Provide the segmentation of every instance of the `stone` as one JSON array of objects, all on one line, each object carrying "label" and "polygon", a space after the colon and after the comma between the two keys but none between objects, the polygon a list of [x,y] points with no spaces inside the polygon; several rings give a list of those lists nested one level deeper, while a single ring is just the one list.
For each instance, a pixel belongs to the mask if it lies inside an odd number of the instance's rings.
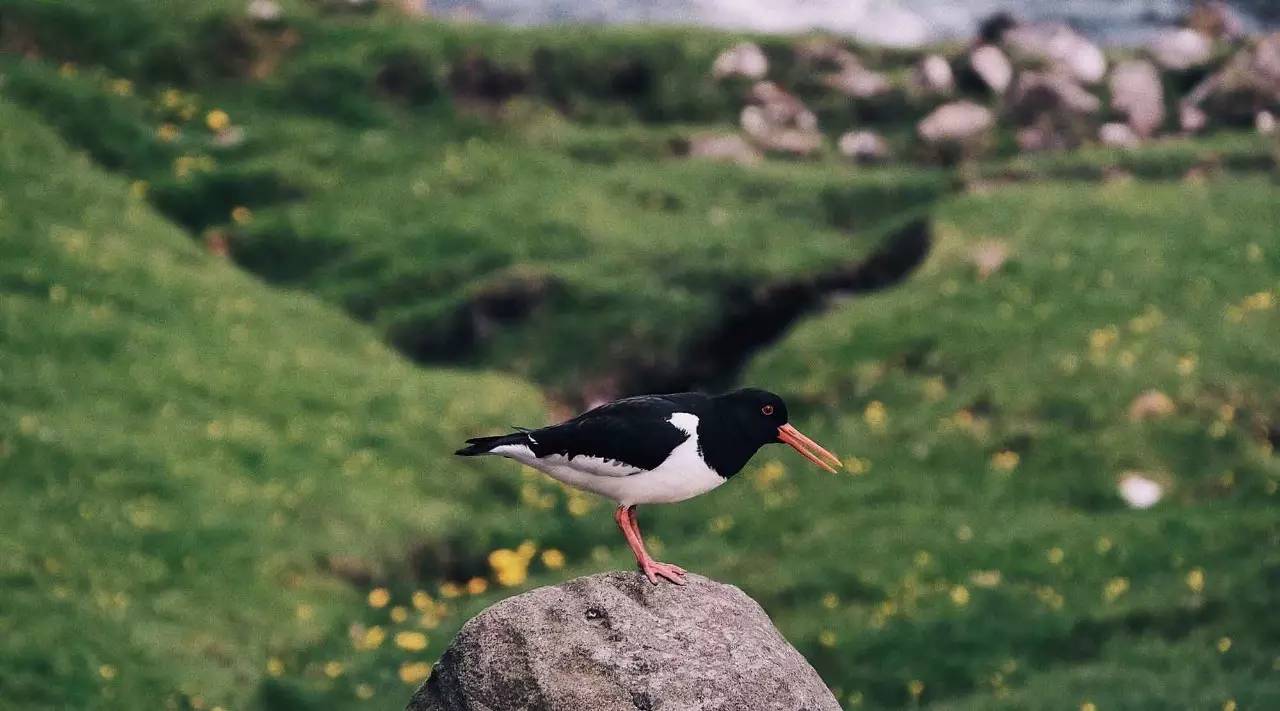
[{"label": "stone", "polygon": [[995,119],[993,112],[988,108],[969,101],[958,101],[945,104],[937,108],[920,122],[917,128],[918,135],[927,143],[934,145],[950,143],[968,144],[983,137],[994,127]]},{"label": "stone", "polygon": [[1268,136],[1276,133],[1277,127],[1277,117],[1270,111],[1265,110],[1258,113],[1255,118],[1255,127],[1259,134]]},{"label": "stone", "polygon": [[1246,26],[1242,17],[1227,3],[1220,0],[1198,0],[1184,19],[1186,26],[1212,38],[1223,38],[1230,39],[1245,36]]},{"label": "stone", "polygon": [[1013,26],[1003,33],[1004,45],[1016,56],[1048,62],[1077,81],[1087,84],[1097,83],[1106,76],[1107,60],[1101,49],[1064,23],[1034,23]]},{"label": "stone", "polygon": [[1093,114],[1101,109],[1101,100],[1063,74],[1027,71],[1020,75],[1010,100],[1010,108],[1017,116],[1032,117],[1046,113]]},{"label": "stone", "polygon": [[1126,148],[1135,148],[1141,144],[1141,138],[1129,124],[1113,122],[1107,123],[1100,127],[1098,138],[1102,144],[1109,147]]},{"label": "stone", "polygon": [[1179,106],[1179,125],[1183,132],[1189,134],[1194,134],[1199,133],[1207,127],[1208,121],[1208,116],[1203,110],[1194,105],[1183,102]]},{"label": "stone", "polygon": [[983,45],[974,49],[969,56],[969,62],[972,69],[995,94],[1002,95],[1008,90],[1014,75],[1012,64],[1004,53],[999,48],[992,45]]},{"label": "stone", "polygon": [[1160,75],[1154,64],[1144,60],[1128,60],[1117,65],[1110,78],[1111,108],[1127,117],[1128,124],[1140,138],[1150,138],[1162,125],[1165,118],[1165,108],[1163,88]]},{"label": "stone", "polygon": [[800,100],[784,90],[772,81],[762,81],[753,86],[748,97],[749,105],[744,107],[740,115],[740,126],[750,141],[764,150],[799,155],[808,155],[818,150],[822,144],[822,135],[818,131],[817,117]]},{"label": "stone", "polygon": [[841,155],[851,159],[860,164],[876,164],[886,162],[891,156],[891,150],[886,140],[876,132],[863,130],[845,133],[838,141],[838,149]]},{"label": "stone", "polygon": [[1170,70],[1179,71],[1206,64],[1213,57],[1213,42],[1209,37],[1195,30],[1187,28],[1167,30],[1157,35],[1148,45],[1148,51],[1154,60],[1162,67]]},{"label": "stone", "polygon": [[762,79],[768,72],[768,60],[762,49],[756,44],[749,42],[744,42],[735,45],[724,51],[713,61],[712,74],[715,79],[723,79],[736,76],[755,80]]},{"label": "stone", "polygon": [[251,20],[264,23],[273,23],[283,19],[283,10],[279,4],[273,0],[251,0],[246,7],[246,14]]},{"label": "stone", "polygon": [[822,79],[825,85],[850,98],[859,99],[869,99],[885,94],[891,89],[891,84],[885,75],[866,68],[859,61],[846,62],[840,71],[827,75]]},{"label": "stone", "polygon": [[775,629],[765,611],[739,589],[690,573],[687,586],[652,585],[636,572],[611,572],[579,578],[554,586],[542,587],[492,605],[465,624],[438,661],[430,677],[411,698],[406,711],[528,711],[555,710],[625,711],[667,709],[685,711],[729,711],[739,709],[790,711],[839,711],[839,704],[811,666]]},{"label": "stone", "polygon": [[915,69],[915,82],[925,93],[937,95],[949,95],[955,90],[955,79],[950,63],[942,56],[935,54],[930,54],[921,59]]},{"label": "stone", "polygon": [[759,150],[740,135],[734,134],[707,134],[692,137],[688,142],[688,156],[712,161],[732,163],[745,166],[757,165],[762,161],[763,157]]},{"label": "stone", "polygon": [[1256,43],[1237,52],[1222,69],[1204,80],[1183,99],[1184,103],[1201,109],[1217,120],[1238,125],[1253,121],[1258,111],[1271,107],[1280,107],[1280,31],[1259,39]]}]

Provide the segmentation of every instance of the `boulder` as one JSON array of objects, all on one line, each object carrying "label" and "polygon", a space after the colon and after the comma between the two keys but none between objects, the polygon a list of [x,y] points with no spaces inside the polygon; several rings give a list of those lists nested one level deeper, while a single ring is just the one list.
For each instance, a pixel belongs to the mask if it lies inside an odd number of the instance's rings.
[{"label": "boulder", "polygon": [[666,709],[686,711],[729,711],[739,709],[790,711],[839,711],[839,704],[804,658],[778,633],[762,608],[739,589],[690,574],[686,586],[652,585],[636,572],[613,572],[579,578],[559,585],[539,588],[492,605],[464,625],[409,703],[406,711],[527,711],[558,710],[625,711]]},{"label": "boulder", "polygon": [[1140,138],[1149,138],[1161,127],[1165,118],[1165,107],[1163,89],[1160,74],[1153,63],[1143,60],[1129,60],[1121,63],[1114,70],[1109,82],[1112,109],[1126,116],[1128,124]]},{"label": "boulder", "polygon": [[1163,68],[1176,71],[1184,70],[1207,63],[1213,57],[1213,42],[1209,37],[1193,29],[1182,28],[1167,30],[1157,35],[1148,45],[1148,50],[1153,59]]},{"label": "boulder", "polygon": [[1184,102],[1179,104],[1179,125],[1182,131],[1187,134],[1196,134],[1202,131],[1207,127],[1208,121],[1208,117],[1206,113],[1197,106]]},{"label": "boulder", "polygon": [[1129,124],[1113,122],[1100,126],[1098,138],[1102,144],[1109,147],[1124,148],[1135,148],[1141,144],[1141,138]]},{"label": "boulder", "polygon": [[1107,68],[1107,60],[1101,49],[1064,23],[1033,23],[1018,25],[1010,28],[1003,33],[1004,44],[1015,56],[1047,62],[1076,81],[1088,84],[1097,83],[1104,78]]},{"label": "boulder", "polygon": [[1013,66],[1003,51],[992,45],[983,45],[973,49],[969,56],[969,62],[972,69],[995,94],[1002,95],[1006,92],[1012,81],[1014,75]]},{"label": "boulder", "polygon": [[1220,0],[1198,0],[1184,19],[1186,26],[1212,38],[1236,38],[1244,36],[1246,32],[1246,25],[1241,15],[1227,3]]},{"label": "boulder", "polygon": [[823,77],[823,84],[850,98],[859,99],[873,98],[887,93],[892,87],[886,75],[866,68],[855,57],[852,61],[846,60],[840,70]]},{"label": "boulder", "polygon": [[749,106],[744,107],[740,115],[740,125],[751,142],[764,150],[799,155],[807,155],[819,149],[822,144],[822,135],[818,132],[816,115],[799,100],[773,82],[764,81],[754,84],[748,97]]},{"label": "boulder", "polygon": [[1101,100],[1063,74],[1027,71],[1020,75],[1010,100],[1010,109],[1015,115],[1023,119],[1020,123],[1028,123],[1037,116],[1048,113],[1061,113],[1081,115],[1096,113],[1101,107]]},{"label": "boulder", "polygon": [[1255,118],[1255,127],[1259,134],[1264,135],[1272,135],[1276,133],[1277,127],[1277,117],[1270,111],[1263,111],[1258,113]]},{"label": "boulder", "polygon": [[698,158],[712,161],[732,163],[745,166],[751,166],[761,163],[763,157],[759,150],[741,136],[736,134],[705,134],[695,136],[689,139],[687,145],[687,155],[692,158]]},{"label": "boulder", "polygon": [[930,54],[921,59],[916,66],[914,74],[915,83],[924,93],[938,95],[949,95],[955,90],[955,78],[950,64],[944,57],[934,54]]},{"label": "boulder", "polygon": [[714,78],[721,79],[738,76],[756,80],[763,78],[768,70],[768,60],[762,49],[758,45],[748,42],[744,42],[733,46],[723,52],[713,61],[712,74]]},{"label": "boulder", "polygon": [[1280,31],[1261,38],[1254,44],[1239,51],[1221,70],[1205,79],[1183,99],[1184,104],[1200,108],[1214,118],[1225,122],[1244,125],[1253,120],[1258,111],[1280,107]]},{"label": "boulder", "polygon": [[886,140],[876,132],[863,130],[848,132],[841,136],[838,142],[838,150],[843,156],[861,164],[876,164],[886,162],[891,156],[891,150]]},{"label": "boulder", "polygon": [[969,101],[957,101],[940,106],[921,121],[917,128],[918,135],[927,143],[934,146],[946,144],[971,144],[985,137],[995,123],[994,113],[988,108]]}]

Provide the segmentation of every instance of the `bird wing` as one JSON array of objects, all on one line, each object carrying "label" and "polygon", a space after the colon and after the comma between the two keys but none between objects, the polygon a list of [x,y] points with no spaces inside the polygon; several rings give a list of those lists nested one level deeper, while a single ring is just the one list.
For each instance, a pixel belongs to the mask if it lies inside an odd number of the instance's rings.
[{"label": "bird wing", "polygon": [[582,469],[590,473],[611,476],[625,476],[657,468],[675,448],[691,436],[668,421],[675,412],[686,411],[693,401],[685,402],[684,396],[654,396],[650,395],[622,399],[596,408],[565,422],[529,432],[530,448],[538,458],[563,456],[571,467],[576,465],[575,458],[584,457],[583,464],[592,463]]}]

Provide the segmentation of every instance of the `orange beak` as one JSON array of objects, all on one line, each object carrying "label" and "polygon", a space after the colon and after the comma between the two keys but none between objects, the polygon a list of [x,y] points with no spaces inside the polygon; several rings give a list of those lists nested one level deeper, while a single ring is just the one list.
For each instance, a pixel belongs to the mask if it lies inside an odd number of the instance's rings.
[{"label": "orange beak", "polygon": [[841,467],[842,463],[837,457],[789,424],[785,424],[778,428],[778,440],[783,443],[788,444],[808,460],[831,473],[836,473],[835,467]]}]

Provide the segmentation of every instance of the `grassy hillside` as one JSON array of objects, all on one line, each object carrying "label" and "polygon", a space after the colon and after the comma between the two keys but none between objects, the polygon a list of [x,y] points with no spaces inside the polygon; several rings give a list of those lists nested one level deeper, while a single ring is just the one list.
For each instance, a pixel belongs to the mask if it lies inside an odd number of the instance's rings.
[{"label": "grassy hillside", "polygon": [[[420,584],[437,583],[449,573],[443,564],[412,570],[411,547],[424,559],[446,554],[459,539],[485,553],[487,540],[523,534],[529,520],[476,529],[474,502],[484,507],[494,494],[484,475],[439,466],[458,440],[480,423],[540,417],[539,397],[528,386],[510,378],[413,369],[379,344],[372,334],[305,298],[274,293],[199,248],[129,193],[126,181],[103,174],[69,151],[34,116],[1,103],[0,204],[0,499],[0,706],[149,708],[157,701],[198,708],[198,698],[239,708],[262,693],[267,660],[349,635],[347,627],[365,609],[364,590],[335,578],[327,561],[365,561],[375,578],[427,576]],[[390,661],[380,676],[350,682],[391,686],[381,705],[398,704],[405,691]],[[283,678],[304,677],[307,670],[288,666]],[[509,476],[495,490],[515,494]]]},{"label": "grassy hillside", "polygon": [[[1280,596],[1278,321],[1280,290],[1275,143],[1243,134],[1170,141],[1137,151],[993,160],[955,173],[918,166],[855,169],[830,157],[741,168],[681,159],[675,144],[697,131],[730,131],[742,87],[707,79],[711,58],[736,38],[699,30],[512,30],[407,22],[393,14],[325,11],[322,3],[286,2],[283,23],[248,23],[240,1],[181,4],[0,0],[0,583],[0,708],[383,708],[401,705],[460,624],[486,604],[531,585],[632,564],[603,503],[504,462],[463,462],[447,455],[463,437],[552,419],[537,390],[568,400],[669,381],[708,355],[697,334],[866,261],[922,215],[936,226],[921,267],[895,288],[835,301],[750,359],[738,380],[782,392],[800,427],[846,458],[849,472],[832,479],[782,450],[765,450],[738,479],[703,500],[640,512],[657,556],[740,586],[765,606],[849,708],[1268,708],[1280,705],[1280,632],[1270,611]],[[916,106],[875,118],[832,99],[817,106],[827,127],[874,118],[905,134]],[[1131,471],[1161,484],[1166,497],[1149,511],[1126,508],[1116,484]],[[886,52],[868,58],[898,78],[914,57]],[[791,38],[771,38],[764,45],[788,78]]]},{"label": "grassy hillside", "polygon": [[[908,288],[861,299],[806,325],[754,363],[747,380],[772,385],[827,416],[821,440],[839,442],[857,477],[840,485],[797,473],[789,515],[822,498],[815,520],[778,544],[778,558],[794,560],[817,549],[838,562],[812,590],[811,601],[830,591],[830,612],[788,611],[782,619],[819,639],[807,649],[828,679],[871,706],[906,704],[917,687],[921,701],[949,708],[1066,708],[1092,701],[1099,708],[1219,708],[1232,699],[1242,708],[1268,708],[1280,701],[1275,652],[1280,633],[1268,611],[1278,598],[1280,523],[1276,516],[1280,401],[1275,382],[1280,264],[1272,231],[1280,215],[1272,179],[1226,179],[1202,185],[1166,183],[1020,185],[950,203],[939,214],[940,243]],[[1165,500],[1149,511],[1129,510],[1116,492],[1123,474],[1137,471],[1165,486]],[[1171,413],[1134,418],[1133,402],[1153,389],[1167,395]],[[996,249],[1009,254],[1001,269],[984,279],[974,264],[975,253]]]}]

